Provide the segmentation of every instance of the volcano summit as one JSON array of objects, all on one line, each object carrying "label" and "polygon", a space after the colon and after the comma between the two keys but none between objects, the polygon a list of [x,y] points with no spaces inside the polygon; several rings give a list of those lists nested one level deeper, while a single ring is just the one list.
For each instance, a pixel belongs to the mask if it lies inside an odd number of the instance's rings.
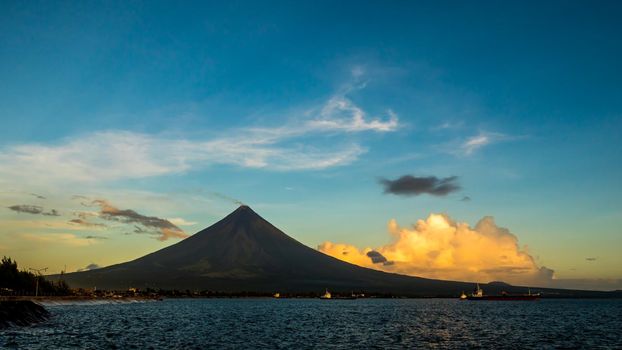
[{"label": "volcano summit", "polygon": [[[132,261],[94,270],[66,274],[62,277],[72,287],[126,290],[130,287],[147,288],[205,290],[228,292],[272,292],[276,291],[293,293],[320,292],[326,288],[337,291],[364,290],[362,291],[418,296],[459,295],[461,291],[473,289],[473,283],[434,280],[383,272],[361,267],[336,259],[306,246],[292,238],[268,222],[246,205],[242,205],[223,219],[211,226],[178,243]],[[509,292],[525,289],[505,285],[503,289]],[[499,288],[492,285],[487,289],[493,292]]]}]

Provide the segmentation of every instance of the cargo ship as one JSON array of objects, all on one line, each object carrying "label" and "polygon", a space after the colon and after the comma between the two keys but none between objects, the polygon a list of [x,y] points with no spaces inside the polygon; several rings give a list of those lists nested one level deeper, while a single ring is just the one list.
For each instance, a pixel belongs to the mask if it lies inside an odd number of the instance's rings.
[{"label": "cargo ship", "polygon": [[[528,294],[510,294],[503,292],[499,295],[484,295],[483,289],[480,288],[478,283],[476,290],[470,295],[466,296],[466,300],[499,301],[532,301],[540,299],[540,293],[532,294],[530,290],[528,290]],[[462,295],[460,299],[464,299]]]}]

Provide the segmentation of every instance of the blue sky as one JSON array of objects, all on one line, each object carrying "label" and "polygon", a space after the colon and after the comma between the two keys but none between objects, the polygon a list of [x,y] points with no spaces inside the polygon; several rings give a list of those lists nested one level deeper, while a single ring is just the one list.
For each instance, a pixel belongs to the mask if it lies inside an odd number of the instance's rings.
[{"label": "blue sky", "polygon": [[[72,195],[107,200],[116,207],[163,218],[180,218],[195,224],[181,227],[188,235],[212,223],[236,207],[222,195],[241,200],[288,233],[313,248],[326,241],[347,243],[361,248],[388,245],[387,221],[394,219],[405,227],[433,213],[443,213],[457,221],[475,225],[483,216],[493,216],[498,226],[508,228],[539,266],[553,269],[558,279],[603,279],[620,287],[622,261],[616,252],[622,244],[622,207],[620,179],[622,175],[622,81],[621,4],[614,2],[340,2],[244,2],[175,4],[170,2],[3,2],[0,6],[0,185],[5,189],[1,204],[60,208],[64,216],[54,217],[7,210],[0,212],[4,232],[0,234],[0,249],[29,265],[46,264],[60,270],[64,253],[36,260],[52,244],[76,257],[69,263],[74,269],[93,262],[104,265],[135,257],[176,241],[161,242],[144,235],[122,235],[123,228],[104,230],[107,240],[65,248],[56,237],[86,237],[85,227],[49,229],[22,223],[46,220],[67,220],[80,206]],[[455,176],[461,189],[443,196],[384,194],[378,178],[396,179],[405,175],[444,178]]]}]

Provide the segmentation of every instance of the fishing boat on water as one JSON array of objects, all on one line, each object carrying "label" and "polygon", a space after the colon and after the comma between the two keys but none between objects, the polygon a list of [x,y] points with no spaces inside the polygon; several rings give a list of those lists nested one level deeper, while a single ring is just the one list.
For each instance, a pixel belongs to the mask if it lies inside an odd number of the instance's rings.
[{"label": "fishing boat on water", "polygon": [[357,296],[353,293],[352,292],[351,296],[334,296],[326,289],[324,294],[319,297],[320,299],[327,300],[350,300],[357,299]]},{"label": "fishing boat on water", "polygon": [[324,294],[321,297],[320,295],[320,299],[332,299],[332,296],[330,292],[326,289]]},{"label": "fishing boat on water", "polygon": [[[532,294],[530,290],[528,290],[528,294],[511,294],[504,292],[498,295],[484,295],[484,291],[480,287],[478,283],[475,291],[470,295],[466,296],[466,300],[497,301],[532,301],[540,299],[540,293]],[[460,299],[464,300],[463,299],[464,293],[462,293]]]}]

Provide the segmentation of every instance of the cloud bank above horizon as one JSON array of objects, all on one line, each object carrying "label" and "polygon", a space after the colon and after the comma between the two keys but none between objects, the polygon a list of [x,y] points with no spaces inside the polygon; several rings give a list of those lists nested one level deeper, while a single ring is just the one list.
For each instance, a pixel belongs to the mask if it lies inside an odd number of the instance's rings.
[{"label": "cloud bank above horizon", "polygon": [[548,286],[554,277],[554,271],[543,266],[539,266],[526,249],[519,246],[517,237],[507,229],[497,226],[493,218],[489,216],[483,218],[472,228],[466,223],[453,221],[449,216],[441,214],[430,214],[426,220],[419,220],[411,227],[402,227],[392,218],[388,224],[388,230],[393,239],[392,243],[376,248],[361,248],[345,243],[324,242],[317,247],[319,251],[339,259],[361,266],[384,271],[429,278],[449,280],[490,282],[499,281],[520,285],[525,284],[541,286]]}]

